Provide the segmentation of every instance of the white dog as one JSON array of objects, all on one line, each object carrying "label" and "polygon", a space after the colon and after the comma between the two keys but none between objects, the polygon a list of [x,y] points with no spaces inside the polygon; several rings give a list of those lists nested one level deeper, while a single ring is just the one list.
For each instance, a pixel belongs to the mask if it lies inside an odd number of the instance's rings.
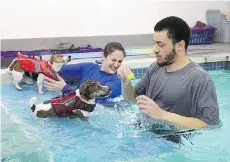
[{"label": "white dog", "polygon": [[58,73],[62,67],[62,66],[71,61],[71,56],[64,56],[61,54],[53,54],[49,60],[50,61],[47,61],[33,57],[30,57],[23,55],[19,52],[17,58],[12,61],[8,68],[8,72],[12,73],[13,79],[13,84],[15,85],[16,89],[21,91],[22,89],[19,85],[20,82],[23,82],[27,84],[33,84],[33,81],[24,75],[25,72],[30,72],[38,74],[37,83],[38,87],[38,91],[39,95],[44,93],[42,89],[43,85],[43,80],[44,80],[46,76],[50,78],[55,79],[57,80],[57,76],[56,73]]}]

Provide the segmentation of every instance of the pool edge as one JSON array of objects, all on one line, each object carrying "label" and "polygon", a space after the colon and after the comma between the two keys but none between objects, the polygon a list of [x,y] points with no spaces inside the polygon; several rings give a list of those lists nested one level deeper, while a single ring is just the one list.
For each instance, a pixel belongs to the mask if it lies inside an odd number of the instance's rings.
[{"label": "pool edge", "polygon": [[[222,52],[224,53],[217,54],[201,55],[197,55],[189,56],[190,59],[195,62],[200,64],[205,63],[222,62],[226,61],[230,62],[230,53],[226,52]],[[131,69],[146,68],[150,66],[156,59],[153,57],[147,57],[143,58],[131,58],[124,61],[125,63],[129,65]],[[7,71],[7,69],[1,69],[0,71],[1,83],[9,83],[13,81],[11,74],[10,75]],[[83,59],[81,60],[74,60],[69,63],[72,64],[81,62],[85,62],[86,60],[83,60]],[[95,62],[95,59],[89,59],[89,60],[86,61],[89,61]]]}]

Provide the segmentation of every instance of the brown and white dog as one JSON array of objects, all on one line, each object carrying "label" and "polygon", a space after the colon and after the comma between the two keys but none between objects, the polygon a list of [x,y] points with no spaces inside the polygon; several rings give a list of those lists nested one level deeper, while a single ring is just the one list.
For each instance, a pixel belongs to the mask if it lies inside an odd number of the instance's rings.
[{"label": "brown and white dog", "polygon": [[[12,61],[8,68],[8,72],[12,74],[13,78],[13,84],[15,85],[16,89],[21,91],[22,89],[19,85],[19,83],[32,84],[33,84],[33,80],[25,75],[25,72],[27,72],[22,66],[20,63],[20,62],[17,58]],[[71,56],[65,56],[61,54],[53,54],[48,61],[48,66],[52,68],[54,72],[58,73],[62,67],[62,66],[71,61]],[[39,94],[43,94],[44,93],[42,89],[43,87],[43,80],[45,79],[45,75],[39,71],[37,71],[38,76],[37,80],[38,92]],[[20,51],[19,54],[21,54]],[[44,62],[43,60],[42,64]],[[40,66],[39,64],[38,66]]]},{"label": "brown and white dog", "polygon": [[53,99],[39,104],[35,104],[37,99],[36,97],[32,97],[29,102],[29,105],[32,111],[36,116],[40,118],[57,117],[76,117],[86,119],[90,116],[90,111],[91,113],[94,109],[96,105],[95,100],[95,98],[108,96],[110,94],[111,88],[107,86],[103,86],[98,83],[97,81],[92,80],[88,80],[82,84],[79,89],[76,90],[75,93],[70,94],[65,96],[65,95],[58,96],[54,98]]}]

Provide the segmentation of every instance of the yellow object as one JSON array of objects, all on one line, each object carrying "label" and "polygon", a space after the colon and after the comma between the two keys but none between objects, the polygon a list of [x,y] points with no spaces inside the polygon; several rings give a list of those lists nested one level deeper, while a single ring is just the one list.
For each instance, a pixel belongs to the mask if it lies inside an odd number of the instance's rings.
[{"label": "yellow object", "polygon": [[130,81],[130,80],[134,79],[134,73],[132,73],[128,74],[128,76],[126,78],[126,80]]}]

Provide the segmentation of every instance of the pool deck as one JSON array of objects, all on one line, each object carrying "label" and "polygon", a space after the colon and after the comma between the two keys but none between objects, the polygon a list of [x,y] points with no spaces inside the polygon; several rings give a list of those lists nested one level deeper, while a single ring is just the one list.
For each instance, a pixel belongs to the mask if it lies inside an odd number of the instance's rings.
[{"label": "pool deck", "polygon": [[[190,45],[188,49],[188,55],[190,59],[197,63],[214,62],[226,61],[230,61],[230,43],[213,43],[215,44],[205,45]],[[149,66],[150,64],[156,60],[154,54],[152,53],[148,53],[150,54],[143,55],[137,56],[139,55],[133,56],[128,56],[126,57],[124,62],[129,65],[132,69],[139,68],[144,68]],[[8,82],[12,80],[12,76],[11,75],[7,73],[5,68],[0,69],[1,83],[6,82]],[[100,60],[100,58],[92,58],[88,59],[79,59],[73,60],[68,64],[73,64],[83,62],[95,62],[95,60]],[[134,48],[144,49],[148,49],[152,48],[151,46],[147,46],[143,47],[144,46],[140,47],[136,47]]]},{"label": "pool deck", "polygon": [[[227,55],[228,57],[228,61],[230,61],[230,43],[213,43],[215,44],[205,45],[190,45],[188,49],[188,55],[190,58],[192,60],[198,63],[212,62],[227,61]],[[154,54],[152,53],[148,54],[139,56],[127,56],[125,59],[125,63],[129,64],[131,68],[134,68],[147,67],[154,61],[156,60]],[[80,59],[71,61],[71,65],[72,64],[83,62],[93,62],[96,60],[101,60],[98,58],[92,58],[88,59]],[[153,47],[149,46],[143,46],[141,47],[137,47],[135,48],[145,49],[149,49]],[[138,61],[138,65],[137,63]]]}]

